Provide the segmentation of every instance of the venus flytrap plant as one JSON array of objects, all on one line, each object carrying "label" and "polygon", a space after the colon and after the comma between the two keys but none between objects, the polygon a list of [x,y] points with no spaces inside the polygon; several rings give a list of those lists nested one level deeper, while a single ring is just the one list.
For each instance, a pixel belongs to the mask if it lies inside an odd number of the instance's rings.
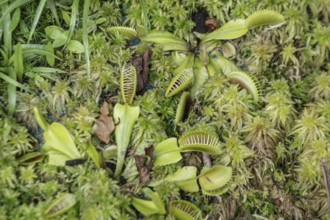
[{"label": "venus flytrap plant", "polygon": [[120,83],[120,88],[122,97],[125,104],[117,103],[114,108],[114,112],[113,114],[115,123],[117,124],[115,131],[116,142],[118,151],[117,152],[117,162],[116,169],[114,175],[117,178],[121,173],[125,158],[128,145],[130,141],[130,137],[135,123],[139,116],[139,106],[130,106],[131,103],[135,95],[136,88],[137,82],[136,69],[132,66],[128,66],[123,68],[121,72]]},{"label": "venus flytrap plant", "polygon": [[[225,24],[220,28],[202,37],[199,45],[195,49],[183,40],[168,32],[154,30],[149,32],[147,36],[140,38],[144,41],[161,45],[164,51],[175,51],[173,54],[173,58],[179,65],[175,71],[174,70],[175,75],[167,89],[166,96],[172,96],[189,87],[195,82],[200,84],[198,87],[202,85],[199,80],[195,80],[200,72],[207,72],[209,77],[222,71],[232,82],[240,84],[244,88],[251,92],[257,102],[260,96],[260,89],[257,82],[251,75],[240,70],[233,64],[226,60],[217,50],[220,40],[236,39],[246,34],[250,29],[264,25],[277,25],[284,22],[284,17],[280,14],[271,10],[262,10],[252,14],[246,19],[242,19],[230,21]],[[200,60],[204,65],[206,69],[201,68],[195,60],[197,60],[197,54],[193,55],[194,50],[198,50]],[[194,70],[197,74],[191,74]],[[226,64],[223,64],[223,60],[225,60]],[[199,89],[201,88],[195,88],[195,91]]]}]

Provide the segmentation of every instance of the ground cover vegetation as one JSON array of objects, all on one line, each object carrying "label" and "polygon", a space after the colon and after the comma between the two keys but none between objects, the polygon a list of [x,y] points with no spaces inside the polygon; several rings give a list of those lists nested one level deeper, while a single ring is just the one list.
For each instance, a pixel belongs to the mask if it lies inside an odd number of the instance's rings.
[{"label": "ground cover vegetation", "polygon": [[0,219],[278,219],[329,219],[330,198],[329,161],[330,135],[330,5],[328,0],[254,1],[166,1],[143,0],[139,1],[63,0],[0,0]]}]

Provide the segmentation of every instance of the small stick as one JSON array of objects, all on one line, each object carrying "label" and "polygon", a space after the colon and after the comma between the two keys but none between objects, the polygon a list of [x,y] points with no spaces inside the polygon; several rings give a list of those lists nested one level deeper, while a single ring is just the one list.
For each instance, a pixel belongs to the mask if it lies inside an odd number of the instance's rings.
[{"label": "small stick", "polygon": [[324,179],[326,189],[328,198],[328,207],[330,207],[330,186],[329,173],[327,161],[324,157],[321,161],[322,168]]},{"label": "small stick", "polygon": [[206,52],[206,48],[207,47],[203,46],[203,56],[204,62],[204,66],[207,66],[207,56],[206,58],[207,54]]},{"label": "small stick", "polygon": [[211,167],[212,165],[210,156],[207,154],[203,153],[203,163],[205,167]]}]

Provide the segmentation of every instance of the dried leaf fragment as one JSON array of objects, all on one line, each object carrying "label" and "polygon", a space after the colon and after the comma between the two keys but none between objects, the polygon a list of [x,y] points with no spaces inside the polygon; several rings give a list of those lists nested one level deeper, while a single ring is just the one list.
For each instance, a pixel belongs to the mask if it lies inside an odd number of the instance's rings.
[{"label": "dried leaf fragment", "polygon": [[154,149],[153,145],[145,149],[145,155],[136,155],[134,156],[136,163],[137,168],[139,173],[139,178],[142,185],[146,185],[150,180],[150,173],[152,169],[154,162]]},{"label": "dried leaf fragment", "polygon": [[107,144],[110,142],[110,135],[114,130],[115,129],[115,125],[113,119],[113,118],[108,116],[109,112],[108,107],[108,103],[106,102],[104,102],[100,110],[100,118],[96,120],[95,128],[95,132],[100,140]]}]

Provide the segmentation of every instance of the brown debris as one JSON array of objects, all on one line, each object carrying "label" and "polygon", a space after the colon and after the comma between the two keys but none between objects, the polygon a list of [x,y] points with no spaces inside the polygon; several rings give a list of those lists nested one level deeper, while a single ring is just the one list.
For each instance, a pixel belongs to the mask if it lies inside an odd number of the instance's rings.
[{"label": "brown debris", "polygon": [[108,103],[106,102],[104,102],[100,110],[100,116],[97,120],[95,124],[95,132],[99,139],[105,143],[108,144],[110,141],[110,134],[114,131],[115,127],[115,125],[113,119],[113,118],[108,116],[109,112],[108,107]]},{"label": "brown debris", "polygon": [[143,55],[139,56],[135,56],[132,60],[132,64],[135,68],[137,73],[137,94],[143,95],[146,90],[146,86],[148,82],[149,70],[149,50],[145,51]]},{"label": "brown debris", "polygon": [[207,26],[208,30],[208,32],[211,32],[218,28],[218,22],[213,18],[207,18],[205,21],[205,25]]},{"label": "brown debris", "polygon": [[134,156],[139,174],[140,183],[143,185],[147,185],[150,181],[150,173],[152,169],[154,161],[154,148],[152,144],[150,147],[145,149],[145,155],[136,155]]}]

